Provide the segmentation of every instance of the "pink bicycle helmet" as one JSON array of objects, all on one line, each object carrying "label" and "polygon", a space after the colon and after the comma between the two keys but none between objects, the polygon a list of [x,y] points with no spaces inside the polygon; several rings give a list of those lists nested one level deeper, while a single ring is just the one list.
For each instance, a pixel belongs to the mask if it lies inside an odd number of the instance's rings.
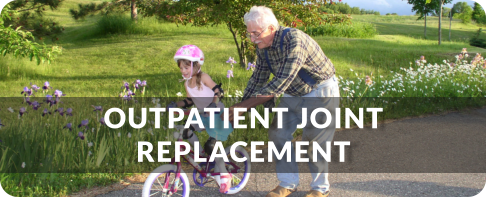
[{"label": "pink bicycle helmet", "polygon": [[[178,49],[174,57],[174,59],[176,62],[177,64],[177,61],[182,59],[191,61],[191,74],[192,72],[193,66],[193,62],[198,62],[200,66],[202,66],[204,62],[204,55],[202,51],[197,46],[193,45],[185,45]],[[188,78],[187,78],[183,76],[184,79],[187,80],[191,79],[193,77],[191,76]],[[201,69],[200,67],[198,73],[199,73]]]}]

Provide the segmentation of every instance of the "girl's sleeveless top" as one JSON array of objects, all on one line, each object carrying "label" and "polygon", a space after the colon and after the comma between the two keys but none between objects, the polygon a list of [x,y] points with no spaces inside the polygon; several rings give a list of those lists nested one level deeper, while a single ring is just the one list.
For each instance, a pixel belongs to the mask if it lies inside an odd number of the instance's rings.
[{"label": "girl's sleeveless top", "polygon": [[[185,86],[194,103],[198,109],[199,110],[203,110],[213,101],[214,95],[214,91],[203,83],[201,83],[201,88],[202,89],[198,90],[198,85],[193,88],[192,88],[188,86],[188,81],[185,81]],[[224,104],[220,102],[217,105],[218,108],[224,108]]]}]

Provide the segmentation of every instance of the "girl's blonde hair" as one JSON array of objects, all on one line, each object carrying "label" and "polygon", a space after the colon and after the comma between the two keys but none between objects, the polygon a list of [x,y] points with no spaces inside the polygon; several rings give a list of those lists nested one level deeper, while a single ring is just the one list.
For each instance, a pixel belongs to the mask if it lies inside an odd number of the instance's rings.
[{"label": "girl's blonde hair", "polygon": [[[199,91],[201,88],[201,77],[203,72],[201,71],[196,74],[196,85],[198,88]],[[178,67],[180,68],[182,64],[190,66],[191,64],[191,61],[183,59],[178,59],[180,60],[177,60]],[[201,64],[200,66],[199,62],[195,61],[196,62],[192,62],[193,64],[193,72],[196,71],[197,71],[201,68]]]}]

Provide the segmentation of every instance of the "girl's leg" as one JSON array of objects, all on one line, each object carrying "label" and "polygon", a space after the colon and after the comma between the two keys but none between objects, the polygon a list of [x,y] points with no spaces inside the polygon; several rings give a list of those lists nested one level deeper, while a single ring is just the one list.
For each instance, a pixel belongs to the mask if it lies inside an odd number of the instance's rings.
[{"label": "girl's leg", "polygon": [[[199,142],[199,139],[198,138],[191,129],[187,129],[187,135],[188,139],[187,139],[192,146],[194,147],[194,144],[196,141]],[[200,142],[199,145],[199,155],[202,156],[203,152],[202,153],[203,149]]]},{"label": "girl's leg", "polygon": [[215,179],[218,183],[220,186],[220,192],[222,193],[226,193],[231,187],[231,181],[232,177],[231,176],[227,171],[225,167],[225,163],[223,159],[224,158],[215,158],[216,164],[215,171],[220,173],[220,176],[216,176]]}]

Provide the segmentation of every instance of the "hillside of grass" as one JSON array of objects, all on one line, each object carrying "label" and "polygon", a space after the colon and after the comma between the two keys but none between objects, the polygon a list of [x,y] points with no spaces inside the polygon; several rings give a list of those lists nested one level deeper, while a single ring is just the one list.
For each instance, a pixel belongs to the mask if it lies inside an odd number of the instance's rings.
[{"label": "hillside of grass", "polygon": [[[63,53],[51,64],[37,64],[26,59],[16,59],[9,55],[0,59],[0,97],[18,97],[10,100],[11,104],[0,103],[0,119],[5,126],[0,130],[0,140],[15,139],[19,133],[33,142],[49,142],[46,147],[62,140],[77,138],[77,131],[71,133],[62,127],[69,121],[76,125],[82,120],[90,118],[90,125],[97,133],[91,132],[95,146],[102,137],[95,134],[110,134],[108,139],[113,142],[112,151],[124,156],[127,160],[120,162],[117,157],[111,157],[110,165],[136,163],[130,157],[130,151],[135,149],[134,142],[148,137],[151,141],[162,140],[172,131],[161,129],[152,129],[156,136],[151,136],[148,127],[137,130],[127,127],[123,132],[124,142],[119,144],[117,132],[100,125],[98,116],[89,105],[85,108],[75,108],[75,117],[61,117],[55,112],[51,120],[46,119],[40,114],[44,106],[38,111],[24,104],[21,91],[32,83],[41,87],[47,80],[54,89],[47,93],[37,92],[36,97],[44,97],[57,89],[68,97],[118,97],[124,82],[132,83],[138,79],[148,81],[144,97],[176,97],[178,92],[184,93],[180,72],[173,59],[174,52],[183,45],[192,44],[199,46],[206,56],[202,70],[210,75],[216,83],[222,82],[226,94],[235,96],[237,90],[243,91],[252,72],[235,64],[234,78],[228,79],[226,75],[231,66],[225,61],[234,56],[238,63],[237,51],[231,34],[224,25],[209,27],[182,26],[152,18],[141,18],[137,23],[118,34],[107,34],[101,31],[107,27],[99,21],[103,18],[96,15],[77,21],[71,18],[68,12],[69,8],[77,8],[77,4],[96,1],[67,0],[58,10],[46,12],[46,16],[54,19],[66,28],[57,42],[46,44],[63,46]],[[484,54],[486,49],[469,46],[468,39],[480,28],[474,24],[465,25],[454,19],[452,25],[452,39],[448,42],[448,22],[443,22],[443,45],[437,45],[437,18],[429,17],[427,24],[427,39],[423,37],[423,21],[417,21],[415,16],[391,16],[355,15],[352,22],[371,23],[376,27],[378,34],[370,38],[351,38],[324,36],[313,36],[333,63],[340,80],[342,97],[375,97],[382,96],[394,98],[409,97],[483,97],[486,89],[485,72],[481,65],[464,64],[454,58],[466,47],[469,55],[468,62],[478,53]],[[83,174],[29,174],[1,174],[2,187],[14,196],[65,196],[84,187],[107,184],[121,179],[124,175],[112,174],[89,175]],[[411,110],[407,112],[384,109],[389,114],[379,119],[394,118],[427,113],[472,105],[470,101],[462,101],[459,105],[436,108],[429,104],[418,106],[414,104],[399,109]],[[249,141],[266,140],[266,133],[261,128],[256,130],[237,130],[231,134],[231,141],[242,140]],[[24,160],[38,161],[25,156],[12,154],[10,159],[0,161],[0,167],[19,168]],[[94,163],[89,156],[88,150],[97,156],[96,151],[82,142],[77,157],[82,156],[84,161],[77,166],[88,166]],[[33,151],[38,152],[33,146],[4,141],[1,148],[16,148],[15,152]],[[341,106],[359,108],[356,101],[342,101]],[[18,116],[19,105],[26,106],[28,113],[23,117]],[[42,127],[49,121],[52,128],[28,128],[39,122]],[[55,159],[64,159],[70,154],[59,151]],[[44,132],[52,129],[58,134],[54,137]],[[366,76],[371,76],[371,84],[365,85]],[[415,63],[423,55],[426,62]],[[130,20],[128,13],[119,20]],[[54,106],[74,107],[67,103]],[[9,112],[8,107],[14,107],[14,113]],[[458,69],[451,70],[453,63]],[[375,104],[370,99],[367,104]],[[47,107],[53,112],[55,107]],[[70,144],[62,144],[71,149]],[[141,97],[138,91],[136,97]]]},{"label": "hillside of grass", "polygon": [[[141,18],[136,29],[126,34],[99,34],[96,25],[101,16],[87,17],[83,20],[76,21],[68,15],[69,8],[75,8],[80,1],[66,1],[59,10],[47,12],[47,16],[57,20],[67,29],[56,44],[63,47],[63,53],[50,65],[38,65],[25,59],[14,59],[8,55],[0,61],[0,87],[3,91],[1,96],[20,96],[18,91],[32,83],[39,85],[46,81],[50,82],[55,89],[60,89],[70,97],[75,96],[117,96],[123,81],[133,81],[137,79],[147,80],[150,86],[148,96],[171,96],[183,90],[182,84],[178,83],[179,72],[172,59],[173,54],[181,45],[194,44],[202,48],[206,56],[206,60],[203,70],[211,75],[216,82],[226,82],[226,71],[231,68],[224,62],[230,57],[236,57],[237,53],[232,36],[225,26],[209,27],[178,26],[167,22],[160,22],[153,18]],[[440,63],[445,59],[451,60],[465,47],[471,54],[482,53],[485,49],[468,46],[468,38],[479,28],[473,24],[465,25],[454,20],[452,28],[452,42],[445,41],[438,47],[436,37],[437,27],[433,17],[429,17],[427,39],[423,39],[423,21],[416,21],[414,16],[392,16],[354,15],[352,21],[371,23],[377,27],[379,35],[366,39],[353,39],[323,36],[314,37],[325,53],[334,63],[338,74],[348,78],[351,74],[350,68],[362,73],[373,73],[381,75],[388,75],[388,70],[396,70],[401,67],[407,67],[422,55],[431,63]],[[237,66],[229,90],[243,90],[251,72]],[[446,38],[446,30],[443,30],[443,37]]]}]

